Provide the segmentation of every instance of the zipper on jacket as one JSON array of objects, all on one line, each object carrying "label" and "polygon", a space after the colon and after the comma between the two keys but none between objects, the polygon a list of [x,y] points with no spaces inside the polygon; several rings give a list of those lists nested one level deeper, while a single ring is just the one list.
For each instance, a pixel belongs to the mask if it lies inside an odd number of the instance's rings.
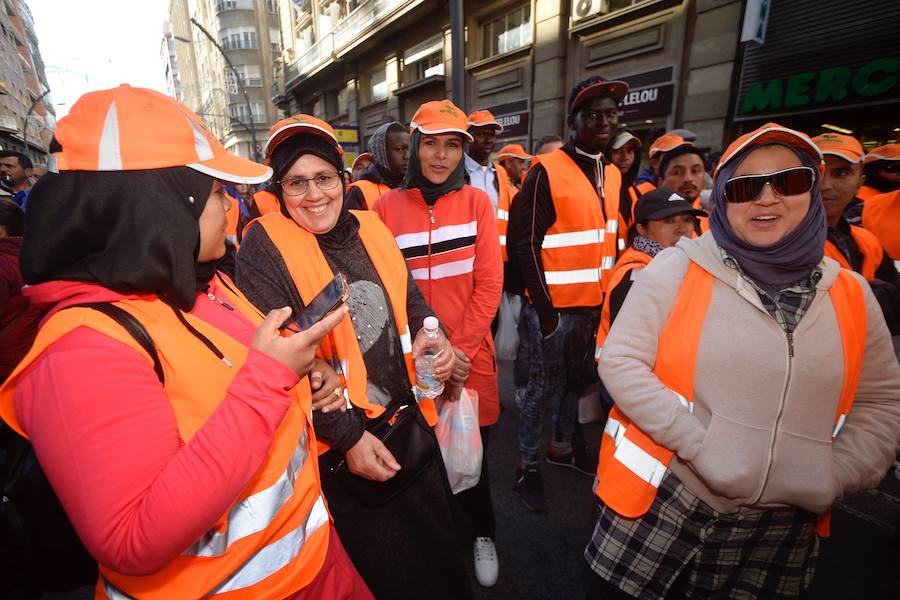
[{"label": "zipper on jacket", "polygon": [[[775,421],[770,436],[768,452],[764,475],[758,491],[749,504],[752,505],[758,503],[764,492],[772,466],[774,451],[774,445],[778,432],[781,419],[783,415],[788,391],[792,374],[792,364],[794,355],[793,336],[793,332],[784,331],[783,326],[776,324],[784,333],[788,351],[786,373],[785,381]],[[784,313],[776,301],[775,306],[784,322]]]},{"label": "zipper on jacket", "polygon": [[433,210],[433,205],[428,205],[429,220],[428,249],[428,277],[429,297],[431,297],[432,289],[432,275],[431,271],[432,267],[432,236],[433,226],[436,222]]},{"label": "zipper on jacket", "polygon": [[216,296],[211,292],[207,290],[207,295],[209,299],[221,305],[227,309],[232,311],[235,309],[227,303]]}]

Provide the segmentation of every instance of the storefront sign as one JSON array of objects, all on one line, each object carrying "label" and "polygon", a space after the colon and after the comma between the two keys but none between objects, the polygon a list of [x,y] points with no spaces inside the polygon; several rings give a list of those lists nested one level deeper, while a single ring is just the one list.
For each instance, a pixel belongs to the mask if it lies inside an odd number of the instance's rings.
[{"label": "storefront sign", "polygon": [[339,144],[359,144],[359,129],[353,125],[338,125],[333,127]]},{"label": "storefront sign", "polygon": [[740,114],[764,113],[782,109],[795,109],[840,103],[896,96],[900,93],[900,56],[890,56],[875,59],[854,70],[846,66],[830,66],[820,70],[799,72],[786,77],[753,82],[748,85],[740,107]]},{"label": "storefront sign", "polygon": [[674,88],[674,84],[669,83],[640,89],[629,91],[620,106],[620,121],[636,120],[668,115],[671,110]]},{"label": "storefront sign", "polygon": [[488,108],[495,117],[498,122],[503,126],[504,130],[497,135],[498,139],[528,136],[530,113],[527,99],[523,99],[499,105],[496,105]]}]

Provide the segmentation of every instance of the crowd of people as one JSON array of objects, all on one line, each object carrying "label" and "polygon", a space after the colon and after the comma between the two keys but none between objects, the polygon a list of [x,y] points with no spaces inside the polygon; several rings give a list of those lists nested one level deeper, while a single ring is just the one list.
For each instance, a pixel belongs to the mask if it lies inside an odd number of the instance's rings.
[{"label": "crowd of people", "polygon": [[[542,137],[529,154],[519,143],[496,148],[503,126],[487,109],[466,113],[447,99],[423,103],[409,123],[385,122],[349,168],[332,126],[309,114],[292,115],[271,127],[261,164],[231,155],[189,109],[163,94],[127,85],[85,94],[59,122],[52,146],[56,169],[40,176],[24,154],[0,152],[0,176],[8,195],[0,198],[0,407],[4,441],[26,438],[67,517],[98,569],[97,598],[471,598],[470,563],[479,586],[494,587],[501,573],[487,449],[501,414],[496,335],[499,326],[518,332],[514,371],[520,461],[510,479],[528,511],[546,512],[542,463],[583,472],[585,495],[595,494],[598,518],[584,552],[589,598],[801,597],[812,581],[820,537],[828,536],[830,507],[844,495],[878,486],[900,452],[900,230],[900,144],[865,151],[858,139],[833,132],[815,136],[770,122],[710,155],[687,129],[667,132],[648,145],[618,123],[628,84],[593,76],[572,88],[567,104],[568,137]],[[476,404],[482,454],[476,485],[453,493],[437,435],[440,407],[464,398]],[[580,396],[599,381],[591,400],[606,414],[599,455],[592,455],[578,418]],[[441,347],[423,362],[412,341],[430,316],[439,320]],[[326,310],[319,300],[335,281],[346,289]],[[444,387],[437,399],[422,392],[426,375]],[[19,592],[41,590],[41,584],[22,576]],[[551,413],[549,446],[542,445],[547,412]],[[322,309],[310,324],[296,318]]]}]

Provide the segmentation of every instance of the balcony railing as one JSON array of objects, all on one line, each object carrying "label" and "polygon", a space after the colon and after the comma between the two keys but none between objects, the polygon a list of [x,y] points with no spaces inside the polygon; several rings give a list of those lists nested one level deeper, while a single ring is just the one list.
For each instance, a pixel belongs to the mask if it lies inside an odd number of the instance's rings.
[{"label": "balcony railing", "polygon": [[334,36],[330,33],[323,37],[301,54],[295,62],[288,66],[285,77],[287,83],[296,78],[307,74],[328,60],[332,58],[334,50]]},{"label": "balcony railing", "polygon": [[352,12],[338,23],[333,30],[335,51],[340,51],[351,43],[360,39],[365,31],[374,27],[384,18],[388,16],[396,9],[409,2],[411,0],[365,0]]},{"label": "balcony railing", "polygon": [[219,13],[232,10],[254,10],[255,6],[253,0],[217,0],[216,5],[216,12]]}]

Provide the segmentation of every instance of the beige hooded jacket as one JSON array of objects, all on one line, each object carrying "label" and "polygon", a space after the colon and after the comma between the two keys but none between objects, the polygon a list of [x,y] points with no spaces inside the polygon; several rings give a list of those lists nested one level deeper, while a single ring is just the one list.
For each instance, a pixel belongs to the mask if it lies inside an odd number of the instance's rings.
[{"label": "beige hooded jacket", "polygon": [[[854,406],[834,443],[830,438],[843,380],[843,360],[837,320],[828,292],[838,273],[838,263],[826,257],[821,264],[823,274],[814,299],[794,333],[794,358],[790,358],[786,333],[766,311],[753,287],[725,264],[714,238],[708,233],[694,240],[682,239],[677,246],[661,252],[637,277],[604,345],[599,374],[621,410],[658,443],[676,452],[670,470],[692,491],[718,511],[731,512],[777,506],[796,506],[820,515],[844,494],[877,486],[894,459],[900,437],[900,368],[880,308],[865,281],[857,276],[864,289],[867,314],[867,342]],[[691,259],[715,277],[712,296],[706,315],[696,362],[694,410],[692,415],[653,373],[659,334],[668,318]]]}]

